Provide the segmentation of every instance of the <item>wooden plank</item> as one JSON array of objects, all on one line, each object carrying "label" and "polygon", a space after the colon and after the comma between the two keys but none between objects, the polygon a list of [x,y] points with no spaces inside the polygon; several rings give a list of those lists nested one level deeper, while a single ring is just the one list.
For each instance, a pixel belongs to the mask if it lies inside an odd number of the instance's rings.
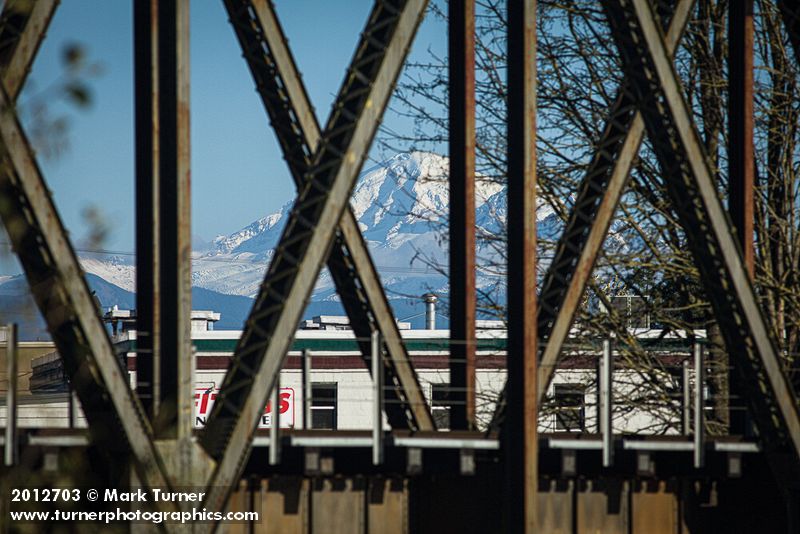
[{"label": "wooden plank", "polygon": [[367,523],[367,532],[371,533],[392,534],[408,534],[409,530],[408,523],[408,480],[399,478],[372,478],[369,483],[369,487],[366,493]]},{"label": "wooden plank", "polygon": [[[250,492],[247,485],[247,482],[243,480],[239,484],[238,488],[233,492],[229,501],[228,508],[229,512],[246,512],[250,511]],[[249,534],[250,530],[250,526],[248,522],[235,522],[223,523],[224,531],[228,534]]]},{"label": "wooden plank", "polygon": [[256,497],[255,511],[260,512],[260,522],[254,525],[253,534],[304,534],[308,533],[309,515],[309,493],[310,481],[299,476],[276,476],[261,481],[260,493]]},{"label": "wooden plank", "polygon": [[578,490],[576,502],[576,533],[581,534],[628,534],[628,501],[627,494],[628,488],[627,483],[620,483],[617,487],[608,482],[588,481]]},{"label": "wooden plank", "polygon": [[363,534],[365,530],[364,495],[364,480],[345,478],[325,478],[312,481],[311,514],[311,526],[313,534],[337,534],[342,533]]},{"label": "wooden plank", "polygon": [[539,489],[537,496],[537,532],[552,534],[573,534],[573,494],[575,486],[573,481],[540,480]]},{"label": "wooden plank", "polygon": [[679,534],[681,530],[679,520],[679,504],[676,494],[667,490],[666,482],[654,482],[650,484],[643,484],[632,493],[631,500],[631,534]]}]

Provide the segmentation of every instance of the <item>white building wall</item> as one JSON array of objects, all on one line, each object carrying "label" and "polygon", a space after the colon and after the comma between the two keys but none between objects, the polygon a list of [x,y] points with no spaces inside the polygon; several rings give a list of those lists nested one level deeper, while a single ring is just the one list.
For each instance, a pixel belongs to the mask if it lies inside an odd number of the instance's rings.
[{"label": "white building wall", "polygon": [[[311,383],[337,383],[337,429],[365,430],[372,428],[372,380],[366,368],[352,369],[326,369],[312,368]],[[662,408],[655,412],[656,408],[640,409],[629,406],[616,406],[613,419],[614,431],[618,433],[663,433],[670,424],[676,428],[680,412],[676,404],[671,408]],[[19,427],[24,428],[64,428],[69,426],[67,397],[55,395],[29,396],[19,408]],[[496,401],[505,385],[506,374],[504,369],[478,369],[476,373],[476,396],[479,427],[484,428],[492,418]],[[582,384],[586,386],[584,392],[586,428],[590,432],[597,432],[595,373],[594,369],[558,369],[555,374],[547,395],[553,396],[556,384]],[[281,388],[292,392],[293,406],[291,417],[281,417],[281,426],[288,428],[305,428],[303,404],[302,373],[301,369],[289,369],[281,372]],[[418,378],[427,401],[430,406],[432,385],[449,383],[448,369],[431,369],[417,363]],[[623,399],[641,383],[641,378],[631,371],[617,368],[614,374],[616,399]],[[196,375],[196,392],[219,387],[224,377],[224,370],[197,370]],[[352,339],[352,331],[298,331],[297,339],[332,341]],[[446,330],[429,331],[411,330],[402,332],[405,339],[446,339],[449,334]],[[236,339],[238,332],[216,331],[193,332],[194,339],[223,340]],[[551,412],[540,416],[539,432],[556,432],[556,415]],[[313,352],[314,363],[325,357],[359,356],[358,352]],[[135,340],[136,332],[123,332],[115,341]],[[483,331],[481,337],[503,337],[503,331]],[[86,425],[79,408],[74,423],[78,427]],[[5,403],[0,405],[0,426],[5,424]],[[200,353],[196,356],[225,356],[218,352]],[[447,352],[427,352],[429,356],[446,356]],[[135,373],[130,373],[131,388],[135,386]],[[494,353],[479,353],[478,357],[489,356]],[[299,352],[292,351],[290,356],[300,356]],[[385,416],[383,426],[388,429]],[[674,429],[667,433],[677,433]]]},{"label": "white building wall", "polygon": [[[311,383],[337,383],[337,428],[341,430],[364,430],[372,428],[372,405],[373,393],[371,376],[366,369],[311,369]],[[620,405],[619,401],[634,387],[636,376],[632,371],[618,370],[614,372],[615,382],[615,403],[613,423],[615,433],[658,433],[677,434],[679,412],[679,400],[674,401],[673,408],[646,409]],[[66,428],[70,427],[68,394],[48,394],[25,397],[18,410],[18,427],[23,428]],[[505,384],[505,369],[479,369],[476,373],[476,397],[479,426],[484,429],[494,413],[496,400]],[[587,384],[585,391],[585,416],[587,432],[597,432],[597,419],[595,377],[594,370],[559,370],[555,374],[548,394],[553,395],[556,384]],[[293,369],[281,371],[281,391],[291,390],[293,398],[291,416],[281,416],[282,428],[306,428],[303,404],[302,371]],[[418,377],[426,400],[430,406],[432,384],[447,384],[449,380],[448,369],[418,369]],[[218,388],[224,378],[224,371],[196,371],[196,391]],[[557,432],[555,413],[541,415],[539,422],[539,432]],[[86,427],[85,417],[77,404],[72,426],[79,428]],[[0,427],[5,426],[6,408],[4,402],[0,407]],[[384,414],[383,425],[388,431],[389,427]],[[135,382],[135,374],[131,373],[131,383]]]}]

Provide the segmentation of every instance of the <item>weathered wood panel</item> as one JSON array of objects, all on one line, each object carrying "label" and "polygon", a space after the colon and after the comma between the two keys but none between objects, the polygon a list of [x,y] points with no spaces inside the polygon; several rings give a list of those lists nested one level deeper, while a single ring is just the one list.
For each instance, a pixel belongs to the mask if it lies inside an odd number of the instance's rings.
[{"label": "weathered wood panel", "polygon": [[366,493],[367,519],[367,532],[371,533],[392,534],[408,534],[408,501],[407,480],[396,478],[387,479],[381,478],[375,478],[370,480],[368,489]]},{"label": "weathered wood panel", "polygon": [[581,534],[628,534],[629,519],[627,494],[628,486],[626,482],[618,481],[589,481],[581,484],[577,490],[576,501],[576,533]]},{"label": "weathered wood panel", "polygon": [[261,503],[260,511],[256,504],[256,511],[260,512],[260,522],[254,526],[253,534],[308,534],[309,505],[308,507],[310,481],[299,476],[284,476],[282,477],[275,477],[262,481],[254,500]]},{"label": "weathered wood panel", "polygon": [[676,494],[668,490],[666,482],[653,482],[649,483],[637,484],[631,496],[632,514],[632,534],[680,534],[679,502]]},{"label": "weathered wood panel", "polygon": [[574,481],[540,480],[537,504],[537,520],[539,532],[551,534],[573,534],[573,503]]},{"label": "weathered wood panel", "polygon": [[327,478],[323,479],[315,479],[312,483],[311,512],[311,533],[316,534],[336,534],[345,533],[360,534],[365,532],[365,512],[364,508],[365,498],[365,484],[364,479],[340,478]]}]

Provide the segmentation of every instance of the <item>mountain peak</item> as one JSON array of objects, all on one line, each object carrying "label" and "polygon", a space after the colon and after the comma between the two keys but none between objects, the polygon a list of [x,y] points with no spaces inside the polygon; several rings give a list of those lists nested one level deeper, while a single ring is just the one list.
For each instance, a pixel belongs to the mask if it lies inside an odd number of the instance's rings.
[{"label": "mountain peak", "polygon": [[[421,295],[430,289],[447,292],[447,280],[440,272],[427,266],[431,264],[447,265],[447,225],[449,202],[449,158],[432,152],[414,151],[398,154],[366,169],[359,177],[351,198],[351,206],[377,267],[382,273],[387,289],[397,295]],[[275,212],[258,219],[235,233],[215,237],[208,248],[195,251],[193,257],[192,284],[221,293],[252,296],[257,292],[292,205],[291,200]],[[478,176],[475,183],[476,225],[481,235],[496,235],[505,233],[507,206],[505,187],[497,182]],[[129,290],[133,289],[133,266],[82,258],[84,268]],[[562,223],[549,209],[542,209],[537,215],[540,235],[547,235]],[[317,301],[335,299],[332,282],[324,270],[313,299]],[[495,246],[478,250],[483,261],[502,261]]]}]

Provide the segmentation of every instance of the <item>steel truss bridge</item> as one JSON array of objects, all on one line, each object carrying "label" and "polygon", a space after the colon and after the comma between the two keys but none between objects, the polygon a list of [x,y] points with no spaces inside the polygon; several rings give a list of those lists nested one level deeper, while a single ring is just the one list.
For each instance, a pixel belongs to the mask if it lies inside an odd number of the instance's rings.
[{"label": "steel truss bridge", "polygon": [[[370,255],[348,201],[427,5],[427,0],[375,0],[325,127],[320,126],[270,0],[224,0],[227,13],[297,189],[297,196],[204,431],[193,429],[190,276],[189,0],[134,0],[137,259],[137,329],[140,334],[136,390],[132,390],[98,314],[78,260],[14,106],[58,3],[54,0],[6,0],[0,14],[0,215],[87,419],[89,431],[35,432],[21,436],[10,423],[3,445],[8,463],[39,455],[45,473],[55,451],[91,453],[91,470],[109,486],[204,487],[207,510],[263,506],[264,522],[251,528],[284,532],[407,531],[608,532],[730,532],[757,524],[771,531],[800,532],[800,422],[797,397],[781,366],[779,352],[751,285],[752,229],[752,115],[731,113],[731,214],[720,203],[711,169],[671,59],[693,10],[693,1],[603,0],[601,4],[626,74],[610,109],[541,289],[537,292],[535,268],[536,0],[507,1],[508,206],[508,240],[508,381],[490,433],[475,431],[475,249],[474,220],[475,127],[474,1],[452,0],[449,4],[450,269],[452,340],[450,372],[452,389],[451,432],[437,432]],[[671,204],[683,228],[730,357],[740,375],[734,378],[756,425],[758,440],[675,438],[537,435],[536,416],[644,135],[651,141]],[[376,409],[385,413],[393,431],[261,434],[256,425],[276,383],[305,304],[323,265],[329,269],[381,396]],[[752,97],[752,0],[730,3],[731,110],[744,110]],[[800,4],[776,0],[796,59],[800,59]],[[160,529],[208,531],[235,526],[204,523],[190,526],[162,524]],[[153,505],[164,511],[178,511],[176,502]]]}]

